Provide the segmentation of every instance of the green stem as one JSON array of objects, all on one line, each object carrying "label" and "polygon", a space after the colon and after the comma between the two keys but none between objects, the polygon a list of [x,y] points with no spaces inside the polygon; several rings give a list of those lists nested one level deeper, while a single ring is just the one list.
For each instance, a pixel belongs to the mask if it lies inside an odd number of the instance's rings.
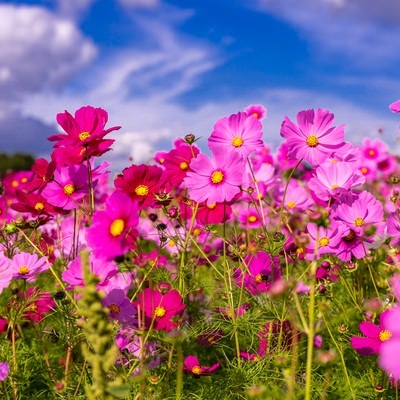
[{"label": "green stem", "polygon": [[178,343],[176,347],[177,355],[176,386],[176,400],[182,400],[183,388],[183,354],[182,347],[180,343]]},{"label": "green stem", "polygon": [[306,376],[305,391],[305,400],[311,400],[312,376],[313,352],[314,346],[315,322],[315,274],[317,266],[317,261],[312,261],[310,268],[311,276],[310,295],[308,311],[308,319],[307,346]]}]

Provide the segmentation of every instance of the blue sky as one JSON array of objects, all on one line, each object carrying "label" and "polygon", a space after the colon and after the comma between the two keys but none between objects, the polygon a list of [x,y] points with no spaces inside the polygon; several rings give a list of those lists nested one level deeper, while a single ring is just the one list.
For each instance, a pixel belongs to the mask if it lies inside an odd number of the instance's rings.
[{"label": "blue sky", "polygon": [[384,139],[396,145],[398,118],[388,110],[388,104],[400,98],[400,54],[397,48],[400,36],[400,2],[396,0],[192,0],[55,0],[27,1],[0,1],[0,133],[3,152],[28,151],[40,156],[48,156],[51,147],[45,138],[56,131],[55,117],[58,112],[73,111],[86,104],[105,108],[109,112],[110,124],[121,125],[123,129],[114,135],[117,141],[109,158],[117,170],[128,165],[130,156],[137,163],[149,160],[154,150],[171,148],[173,140],[190,132],[202,137],[203,147],[217,119],[244,109],[248,104],[261,103],[267,108],[268,117],[264,122],[264,140],[274,146],[280,144],[279,127],[285,115],[293,119],[298,111],[314,107],[326,108],[334,112],[336,124],[346,124],[346,138],[358,144],[365,136],[378,136],[377,129],[382,127]]}]

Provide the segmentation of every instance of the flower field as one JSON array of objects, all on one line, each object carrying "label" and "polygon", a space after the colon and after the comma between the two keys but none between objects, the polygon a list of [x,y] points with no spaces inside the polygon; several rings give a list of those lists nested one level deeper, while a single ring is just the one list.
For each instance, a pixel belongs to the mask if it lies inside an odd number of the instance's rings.
[{"label": "flower field", "polygon": [[[365,138],[359,146],[346,141],[344,125],[335,125],[333,112],[322,109],[300,111],[294,121],[286,116],[281,126],[282,142],[275,152],[263,142],[263,123],[267,112],[262,105],[251,105],[244,110],[218,120],[206,141],[210,152],[204,153],[197,144],[206,140],[191,134],[176,139],[171,150],[156,152],[152,164],[131,164],[112,178],[106,162],[100,162],[115,143],[108,135],[121,127],[107,127],[108,115],[104,109],[84,106],[72,114],[66,111],[55,116],[63,132],[49,137],[54,146],[49,159],[37,159],[31,170],[11,171],[2,177],[0,201],[0,399],[130,399],[134,400],[295,399],[398,399],[400,382],[400,162],[381,138]],[[400,100],[390,105],[391,112],[400,113]]]}]

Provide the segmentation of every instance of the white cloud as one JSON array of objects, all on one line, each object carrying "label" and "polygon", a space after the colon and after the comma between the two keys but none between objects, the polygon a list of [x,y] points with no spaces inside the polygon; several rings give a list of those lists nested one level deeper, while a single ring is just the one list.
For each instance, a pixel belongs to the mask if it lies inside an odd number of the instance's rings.
[{"label": "white cloud", "polygon": [[288,22],[312,43],[316,45],[313,49],[313,55],[336,58],[336,62],[347,62],[351,59],[351,63],[361,69],[367,70],[369,69],[390,67],[390,63],[398,62],[400,57],[395,45],[396,38],[400,37],[400,29],[396,23],[400,22],[400,2],[396,0],[307,0],[287,0],[283,1],[273,0],[256,0],[257,8],[262,11],[270,13],[275,16]]},{"label": "white cloud", "polygon": [[119,3],[124,7],[129,8],[127,9],[144,8],[151,8],[149,9],[155,8],[160,5],[160,0],[118,0]]},{"label": "white cloud", "polygon": [[56,0],[57,8],[57,14],[65,18],[75,20],[81,20],[85,15],[92,5],[96,0]]},{"label": "white cloud", "polygon": [[0,97],[9,100],[19,99],[24,95],[36,92],[46,88],[53,88],[62,86],[78,71],[92,60],[97,52],[93,43],[83,35],[71,21],[64,19],[41,7],[6,5],[2,4],[0,8]]}]

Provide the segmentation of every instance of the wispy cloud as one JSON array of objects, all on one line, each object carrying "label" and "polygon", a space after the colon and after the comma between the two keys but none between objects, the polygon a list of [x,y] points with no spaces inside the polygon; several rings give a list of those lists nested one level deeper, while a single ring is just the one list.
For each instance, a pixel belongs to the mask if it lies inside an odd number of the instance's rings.
[{"label": "wispy cloud", "polygon": [[260,11],[267,12],[286,21],[296,28],[314,47],[314,55],[318,57],[328,57],[330,61],[334,60],[337,64],[351,60],[352,65],[359,69],[366,70],[382,69],[390,70],[393,63],[400,60],[400,56],[396,48],[395,44],[400,36],[400,29],[397,24],[400,20],[400,3],[396,0],[384,0],[379,2],[372,0],[304,0],[300,2],[296,0],[258,0],[253,4]]}]

